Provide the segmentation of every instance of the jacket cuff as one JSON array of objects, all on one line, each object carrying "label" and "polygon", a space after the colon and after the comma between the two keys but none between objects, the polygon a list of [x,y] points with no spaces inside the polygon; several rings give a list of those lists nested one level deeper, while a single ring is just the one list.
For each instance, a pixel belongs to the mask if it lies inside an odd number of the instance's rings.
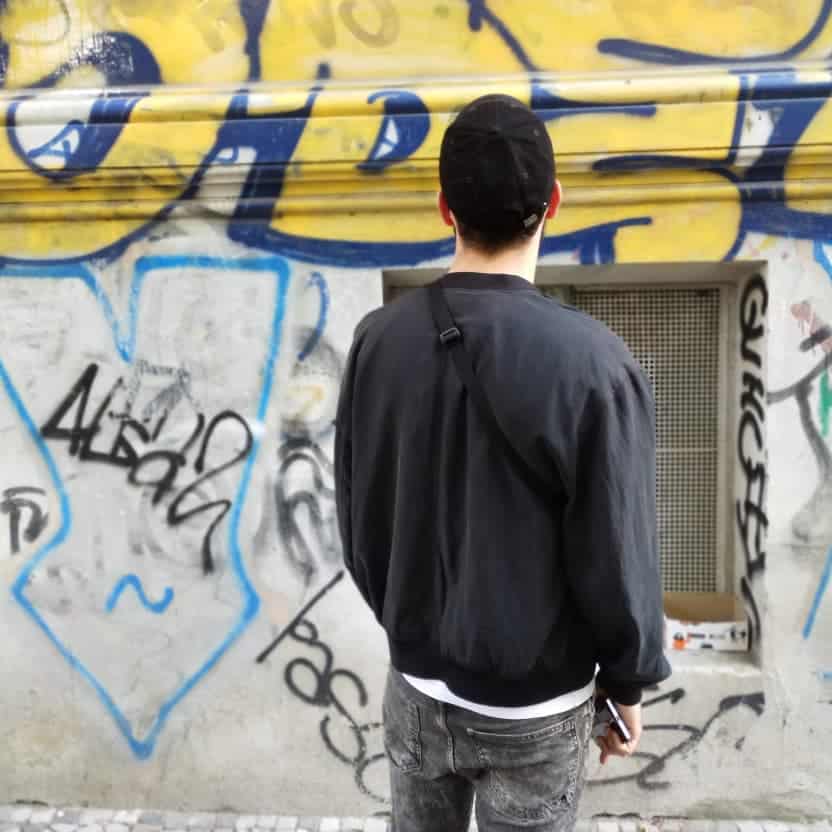
[{"label": "jacket cuff", "polygon": [[640,703],[642,698],[642,687],[630,685],[619,685],[612,683],[607,683],[601,685],[607,696],[618,704],[628,706],[636,705]]}]

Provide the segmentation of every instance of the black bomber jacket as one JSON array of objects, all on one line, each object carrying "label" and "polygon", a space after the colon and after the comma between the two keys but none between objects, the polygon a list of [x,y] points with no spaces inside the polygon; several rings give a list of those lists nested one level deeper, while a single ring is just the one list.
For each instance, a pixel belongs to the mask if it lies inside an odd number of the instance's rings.
[{"label": "black bomber jacket", "polygon": [[368,315],[357,327],[343,380],[336,421],[336,503],[346,566],[388,637],[392,664],[402,673],[442,680],[460,697],[491,706],[531,705],[586,686],[599,667],[598,684],[622,705],[639,702],[642,688],[669,677],[670,669],[663,652],[663,615],[655,511],[655,417],[651,385],[622,341],[593,318],[544,296],[520,276],[451,273],[441,282],[481,384],[502,427],[527,462],[552,486],[547,493],[535,492],[485,428],[436,333],[425,288],[416,289]]}]

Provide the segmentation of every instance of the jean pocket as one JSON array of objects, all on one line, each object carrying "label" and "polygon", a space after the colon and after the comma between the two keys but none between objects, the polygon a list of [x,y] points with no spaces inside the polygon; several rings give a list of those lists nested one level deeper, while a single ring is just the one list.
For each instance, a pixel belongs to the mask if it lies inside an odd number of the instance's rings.
[{"label": "jean pocket", "polygon": [[421,730],[419,710],[416,704],[407,700],[395,686],[388,682],[383,704],[383,724],[384,746],[391,763],[404,773],[410,773],[420,770],[422,765]]},{"label": "jean pocket", "polygon": [[484,774],[481,780],[482,797],[497,813],[516,823],[532,825],[555,820],[571,810],[575,804],[581,758],[580,742],[576,715],[572,715],[531,731],[517,729],[499,733],[467,729],[477,753]]}]

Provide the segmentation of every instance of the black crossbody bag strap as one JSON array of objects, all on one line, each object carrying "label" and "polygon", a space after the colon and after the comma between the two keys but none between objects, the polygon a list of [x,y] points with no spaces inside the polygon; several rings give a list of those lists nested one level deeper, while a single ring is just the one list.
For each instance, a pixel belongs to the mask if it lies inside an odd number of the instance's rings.
[{"label": "black crossbody bag strap", "polygon": [[459,378],[473,401],[478,412],[491,437],[513,463],[518,473],[522,475],[527,484],[542,497],[553,492],[553,486],[545,481],[526,461],[502,429],[485,392],[476,377],[470,356],[465,347],[462,333],[455,323],[443,289],[438,283],[434,282],[428,288],[431,311],[441,344],[448,350],[453,360]]}]

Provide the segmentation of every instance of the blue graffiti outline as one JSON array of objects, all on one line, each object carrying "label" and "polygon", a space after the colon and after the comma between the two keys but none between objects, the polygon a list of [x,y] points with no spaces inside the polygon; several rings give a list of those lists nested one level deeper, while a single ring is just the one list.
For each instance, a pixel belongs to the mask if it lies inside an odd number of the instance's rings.
[{"label": "blue graffiti outline", "polygon": [[[411,91],[396,89],[383,89],[370,94],[366,100],[370,104],[383,99],[384,109],[381,124],[374,143],[366,159],[356,165],[357,169],[367,173],[377,174],[382,172],[392,165],[406,160],[421,147],[430,131],[431,121],[430,112],[420,97]],[[388,142],[386,135],[391,123],[398,132],[399,138],[395,147],[385,156],[376,158],[377,153]]]},{"label": "blue graffiti outline", "polygon": [[[117,142],[128,123],[132,112],[138,102],[149,94],[139,92],[128,97],[103,93],[94,99],[87,123],[72,119],[59,132],[38,148],[27,151],[17,134],[18,127],[17,110],[21,104],[34,99],[35,95],[21,96],[9,105],[6,116],[6,131],[9,144],[15,153],[32,171],[52,181],[67,181],[95,170],[108,155]],[[65,159],[65,168],[47,168],[37,163],[38,156],[46,155],[45,150],[69,133],[74,129],[78,135],[78,146],[65,156],[51,150],[51,155],[58,155]]]},{"label": "blue graffiti outline", "polygon": [[[151,755],[171,712],[212,669],[248,627],[259,611],[260,599],[246,572],[239,543],[239,526],[261,440],[259,432],[255,432],[251,450],[246,460],[232,507],[228,527],[229,560],[242,595],[243,605],[239,617],[225,638],[208,658],[161,706],[154,722],[142,741],[136,738],[129,722],[103,684],[61,640],[24,594],[33,572],[47,556],[65,541],[71,527],[72,515],[69,498],[57,465],[0,358],[0,381],[47,467],[51,481],[59,499],[61,523],[56,533],[22,568],[11,588],[12,595],[70,665],[84,677],[96,691],[136,757],[145,760]],[[142,285],[149,271],[178,268],[241,269],[268,274],[276,279],[275,304],[265,362],[261,375],[263,383],[255,419],[262,424],[265,420],[272,391],[282,331],[290,275],[286,260],[281,257],[236,258],[178,255],[144,256],[137,261],[128,304],[128,333],[126,337],[101,286],[85,267],[72,268],[60,264],[52,271],[37,267],[0,269],[0,277],[79,279],[92,291],[112,329],[113,338],[119,354],[127,364],[133,360],[138,328],[138,303]]]},{"label": "blue graffiti outline", "polygon": [[826,559],[818,586],[811,605],[803,631],[803,636],[804,640],[810,637],[814,628],[821,603],[832,579],[832,547],[830,547]]},{"label": "blue graffiti outline", "polygon": [[160,85],[164,80],[158,63],[151,49],[139,38],[131,33],[117,30],[98,32],[75,47],[71,56],[53,71],[27,87],[29,89],[45,89],[54,87],[67,76],[82,66],[93,67],[105,76],[104,87],[125,87],[131,85]]},{"label": "blue graffiti outline", "polygon": [[[654,154],[630,154],[608,157],[593,164],[593,170],[599,172],[621,173],[653,169],[657,170],[680,169],[707,171],[718,174],[733,184],[739,185],[739,178],[731,169],[736,161],[739,150],[739,142],[747,108],[747,102],[750,96],[750,78],[745,75],[740,75],[739,80],[740,86],[729,148],[724,158],[720,160],[713,160],[702,157]],[[745,239],[747,232],[741,219],[737,235],[723,258],[729,260],[735,257]],[[739,202],[743,205],[742,191]]]},{"label": "blue graffiti outline", "polygon": [[601,224],[564,235],[544,237],[540,250],[540,256],[577,250],[581,265],[607,264],[616,262],[615,240],[619,230],[623,228],[648,226],[652,224],[652,218],[645,216],[638,216]]},{"label": "blue graffiti outline", "polygon": [[146,594],[141,579],[136,575],[131,573],[121,577],[116,584],[106,602],[105,608],[108,613],[112,613],[124,592],[129,588],[133,589],[141,605],[147,610],[157,615],[165,612],[174,599],[174,590],[169,586],[165,588],[162,599],[155,602],[151,601]]},{"label": "blue graffiti outline", "polygon": [[765,62],[777,62],[789,60],[796,57],[815,42],[832,14],[832,0],[824,0],[812,26],[799,40],[790,47],[780,52],[748,57],[744,56],[711,55],[623,38],[606,38],[598,42],[597,47],[600,53],[648,63],[664,65],[753,65]]},{"label": "blue graffiti outline", "polygon": [[[131,333],[129,327],[126,336],[122,329],[122,325],[116,315],[109,297],[95,276],[84,264],[55,262],[55,264],[26,265],[17,263],[8,265],[0,264],[0,278],[59,279],[73,279],[81,281],[93,294],[113,335],[115,346],[120,357],[126,362],[131,362],[135,343],[135,332]],[[137,310],[138,299],[141,289],[141,281],[136,281],[135,276],[130,291],[130,314]]]},{"label": "blue graffiti outline", "polygon": [[[161,72],[153,53],[144,42],[131,33],[116,30],[98,32],[75,47],[71,56],[52,72],[30,85],[29,88],[43,88],[52,87],[80,66],[92,66],[105,76],[104,87],[127,86],[131,84],[162,84]],[[0,34],[0,88],[5,86],[10,56],[10,44]],[[6,0],[0,0],[0,13],[6,8]],[[68,15],[64,0],[59,0],[64,14]]]},{"label": "blue graffiti outline", "polygon": [[[245,90],[235,96],[219,134],[214,152],[205,161],[208,166],[227,147],[253,145],[258,153],[228,226],[228,236],[235,242],[276,253],[303,262],[319,265],[348,265],[353,268],[411,266],[452,256],[456,247],[453,236],[421,242],[398,242],[354,241],[306,236],[280,231],[271,226],[283,189],[285,172],[304,133],[316,100],[332,71],[327,63],[321,63],[305,103],[295,110],[279,114],[277,134],[269,143],[250,135],[263,118],[278,120],[273,113],[266,116],[248,116]],[[619,228],[652,224],[652,218],[640,216],[602,224],[545,239],[541,246],[541,255],[578,249],[582,263],[610,262],[615,253],[613,239]],[[546,121],[572,116],[594,114],[593,106],[600,108],[600,114],[616,113],[639,118],[656,116],[656,105],[648,101],[626,105],[565,99],[550,92],[536,79],[531,79],[533,106],[542,108],[540,115]],[[384,118],[413,114],[419,97],[402,96],[386,99]],[[468,0],[472,5],[472,13],[489,12],[483,0]],[[275,145],[280,152],[274,157]]]},{"label": "blue graffiti outline", "polygon": [[[5,85],[10,57],[10,45],[3,36],[2,30],[0,32],[0,89],[4,89]],[[6,10],[8,4],[8,0],[0,0],[0,15]]]},{"label": "blue graffiti outline", "polygon": [[741,231],[743,235],[751,231],[767,234],[810,240],[832,237],[832,217],[826,214],[789,208],[786,203],[786,168],[793,150],[832,95],[832,80],[801,82],[797,71],[788,69],[777,72],[768,72],[756,77],[748,99],[758,109],[783,112],[776,120],[770,137],[762,153],[739,180],[743,212]]},{"label": "blue graffiti outline", "polygon": [[[17,135],[17,108],[35,95],[17,96],[8,107],[5,127],[9,143],[20,160],[38,174],[55,181],[67,180],[96,168],[107,155],[118,140],[136,104],[150,93],[146,91],[137,91],[127,94],[105,90],[94,99],[88,120],[78,132],[79,140],[78,146],[66,159],[66,166],[61,169],[44,168],[36,162],[37,152],[26,151]],[[127,32],[104,31],[78,45],[72,56],[52,72],[29,85],[26,89],[39,91],[52,88],[80,66],[90,66],[105,74],[105,87],[142,84],[159,86],[163,81],[160,68],[152,52],[142,40]],[[67,132],[68,125],[45,144],[50,146]],[[78,165],[69,165],[77,160]]]},{"label": "blue graffiti outline", "polygon": [[[305,103],[295,110],[253,115],[248,114],[248,92],[245,88],[234,93],[213,145],[179,195],[160,208],[157,214],[128,233],[94,251],[62,258],[20,258],[0,256],[0,264],[82,264],[88,261],[112,263],[134,242],[147,234],[179,205],[195,195],[207,173],[215,163],[228,163],[221,155],[230,151],[232,160],[239,147],[250,146],[258,152],[227,228],[228,238],[243,244],[315,264],[348,264],[353,267],[406,266],[451,256],[454,250],[453,237],[413,243],[353,242],[288,234],[269,227],[282,192],[286,166],[290,163],[311,115],[314,103],[330,73],[329,65],[321,62]],[[568,252],[571,243],[581,250],[581,262],[607,262],[613,250],[611,238],[620,227],[651,223],[649,217],[635,217],[616,223],[605,223],[565,235],[545,238],[541,253]],[[532,93],[545,108],[541,114],[546,120],[594,112],[588,103],[558,98],[534,81]],[[652,103],[637,103],[615,111],[636,117],[649,117],[656,113]],[[472,13],[479,23],[491,20],[492,13],[481,0],[472,0]],[[407,101],[399,101],[385,114],[393,116],[412,110]],[[601,103],[602,111],[606,112],[611,106]],[[263,131],[264,122],[271,128]],[[586,254],[594,248],[597,254]]]},{"label": "blue graffiti outline", "polygon": [[[74,133],[78,133],[79,129],[84,127],[84,123],[76,119],[73,119],[65,124],[60,132],[42,144],[28,151],[26,155],[31,160],[44,156],[60,159],[67,163],[72,156],[71,143],[67,137]],[[60,150],[55,146],[59,143],[61,144]]]},{"label": "blue graffiti outline", "polygon": [[[602,159],[593,164],[593,170],[600,172],[612,172],[616,173],[638,171],[648,169],[678,169],[709,170],[720,174],[734,183],[738,183],[738,178],[729,168],[735,164],[739,149],[739,144],[751,89],[750,77],[742,73],[739,77],[740,88],[738,94],[736,111],[728,151],[723,159],[715,160],[702,157],[655,154],[629,154]],[[658,111],[654,106],[653,116]]]},{"label": "blue graffiti outline", "polygon": [[[264,122],[276,118],[274,113],[254,116],[248,115],[248,90],[242,89],[233,94],[223,119],[218,125],[217,134],[214,143],[179,194],[160,207],[157,213],[123,236],[95,250],[65,257],[17,257],[0,254],[0,269],[9,264],[25,267],[32,265],[76,265],[83,269],[86,262],[97,262],[105,265],[116,261],[132,243],[144,237],[165,220],[178,206],[194,197],[215,162],[228,163],[219,156],[228,150],[232,150],[232,158],[241,146],[252,146],[260,153],[266,148],[278,144],[283,132],[289,132],[289,141],[284,150],[285,161],[279,165],[260,163],[260,158],[255,160],[241,194],[235,215],[237,221],[244,222],[247,216],[245,205],[253,205],[254,215],[263,210],[264,194],[268,203],[269,218],[282,188],[283,166],[294,154],[314,102],[329,74],[329,65],[321,64],[318,69],[318,82],[311,87],[306,104],[298,110],[276,114],[288,120],[288,125],[276,125],[295,129],[272,129],[265,138],[257,133],[256,127]],[[229,237],[234,240],[233,221],[229,225]],[[295,123],[301,119],[304,126],[297,130]]]},{"label": "blue graffiti outline", "polygon": [[[10,49],[9,44],[2,39],[2,35],[0,35],[0,89],[4,89],[10,56]],[[2,11],[2,3],[0,3],[0,11]]]},{"label": "blue graffiti outline", "polygon": [[322,273],[316,271],[311,274],[307,282],[307,288],[313,286],[318,289],[320,301],[318,319],[311,335],[297,355],[297,359],[300,363],[305,360],[318,344],[326,327],[330,304],[330,298],[328,284]]},{"label": "blue graffiti outline", "polygon": [[[109,243],[93,251],[65,257],[50,258],[47,254],[41,257],[17,257],[0,254],[0,270],[15,266],[25,268],[30,267],[75,266],[84,271],[86,262],[94,262],[105,265],[116,261],[132,243],[142,238],[169,216],[182,202],[191,198],[198,190],[203,179],[209,170],[215,154],[216,146],[206,157],[205,161],[196,169],[191,180],[177,197],[162,206],[156,214],[150,217],[130,232]],[[79,273],[77,277],[83,279]]]},{"label": "blue graffiti outline", "polygon": [[246,38],[244,50],[249,58],[249,65],[248,82],[259,81],[262,74],[261,51],[260,41],[270,5],[270,0],[238,0],[240,13],[246,29]]},{"label": "blue graffiti outline", "polygon": [[[218,125],[215,141],[180,193],[161,206],[157,212],[128,233],[94,250],[67,257],[15,257],[0,254],[0,269],[6,264],[82,264],[88,261],[110,263],[119,258],[132,243],[148,234],[181,204],[194,197],[215,161],[230,163],[218,158],[223,151],[232,150],[232,162],[240,146],[251,145],[260,150],[278,143],[278,137],[282,131],[272,131],[263,139],[251,127],[273,118],[273,114],[250,116],[247,111],[247,89],[240,89],[233,94],[223,119]],[[154,82],[161,83],[161,73],[153,55],[141,41],[129,34],[108,32],[95,36],[106,48],[101,56],[87,43],[79,47],[72,62],[66,63],[28,88],[37,90],[53,86],[79,62],[89,62],[106,73],[106,86]],[[258,3],[262,0],[240,0],[240,7],[247,29],[246,50],[252,62],[251,75],[259,74],[259,44],[254,48],[252,39],[259,31],[256,27],[264,21],[267,9],[263,9],[263,21],[254,20],[259,10],[250,7],[251,2]],[[105,58],[112,56],[119,46],[134,50],[141,55],[139,74],[134,77],[121,77],[119,67],[107,65]],[[291,119],[301,116],[308,117],[313,102],[322,87],[320,82],[329,78],[329,66],[323,62],[318,68],[317,81],[311,88],[306,107],[294,112],[279,114]],[[137,99],[130,104],[131,111],[137,100],[150,93],[143,91],[131,91],[130,96],[107,90],[98,98],[119,101]],[[242,203],[258,180],[263,178],[265,165],[254,164],[240,199]],[[0,89],[4,86],[9,49],[0,32]],[[290,132],[291,141],[284,154],[286,161],[291,159],[303,130]],[[68,179],[73,173],[38,169],[41,173],[53,179]],[[15,150],[28,166],[32,167],[23,147]],[[17,104],[31,96],[16,97]],[[10,140],[14,145],[18,140],[10,133]],[[276,201],[280,187],[271,201]],[[278,177],[282,188],[282,171]],[[0,0],[1,9],[7,0]],[[10,130],[10,121],[5,128]],[[119,130],[125,125],[117,125]]]},{"label": "blue graffiti outline", "polygon": [[[789,208],[785,203],[785,174],[790,152],[811,124],[817,114],[832,96],[832,81],[802,83],[794,70],[784,69],[755,75],[747,72],[740,73],[740,86],[730,148],[724,159],[715,160],[691,156],[640,154],[615,156],[596,162],[592,169],[603,172],[679,169],[706,171],[719,175],[737,188],[741,214],[735,239],[722,258],[726,262],[736,257],[750,232],[818,241],[832,238],[832,215]],[[742,175],[734,169],[739,150],[743,120],[750,104],[760,109],[783,109],[783,115],[777,119],[771,135],[757,160]]]},{"label": "blue graffiti outline", "polygon": [[[247,89],[239,90],[232,99],[215,143],[180,194],[146,222],[128,234],[94,252],[47,262],[75,263],[94,258],[112,262],[131,243],[167,217],[178,204],[193,197],[212,164],[225,161],[219,155],[244,144],[255,147],[258,155],[229,226],[228,236],[243,243],[279,253],[284,242],[291,248],[304,249],[324,243],[330,250],[318,258],[308,254],[299,259],[319,263],[334,263],[336,255],[354,267],[407,265],[448,256],[453,250],[452,238],[419,243],[350,243],[336,240],[303,239],[273,230],[268,225],[282,192],[284,167],[290,162],[310,116],[313,103],[330,69],[322,63],[305,105],[295,111],[252,116],[247,113]],[[791,134],[801,135],[830,95],[818,86],[799,82],[791,69],[757,74],[744,70],[731,149],[723,161],[667,156],[622,156],[598,162],[596,170],[663,168],[711,169],[740,188],[742,217],[737,237],[723,259],[732,259],[738,252],[750,230],[813,239],[832,235],[832,217],[819,213],[795,211],[782,204],[783,182],[772,182],[771,170],[764,169],[779,161],[784,168]],[[743,114],[748,100],[760,107],[785,105],[791,110],[766,148],[763,158],[742,178],[731,169],[738,149]],[[620,107],[600,102],[589,103],[558,98],[532,76],[532,99],[545,120],[612,109],[637,117],[651,117],[657,112],[654,104],[646,102]],[[488,0],[468,0],[468,27],[476,33],[488,24],[530,73],[539,72],[512,30],[488,7]],[[259,42],[270,6],[266,0],[238,0],[247,33],[246,50],[251,61],[250,78],[260,77]],[[768,59],[788,57],[807,46],[816,37],[832,10],[832,0],[825,0],[812,29],[791,50]],[[104,63],[109,74],[116,70],[110,57],[122,50],[140,50],[141,41],[134,45],[116,37],[117,33],[106,33]],[[788,85],[811,91],[814,101],[791,102],[782,95]],[[65,70],[64,66],[34,87],[49,86]],[[44,259],[0,258],[0,262],[35,263]],[[269,120],[276,129],[262,135],[262,119]],[[142,75],[153,75],[149,56]],[[747,90],[750,77],[757,79],[752,93]],[[83,50],[81,60],[98,60]],[[608,252],[611,246],[606,241],[598,246]],[[563,247],[555,243],[547,248],[562,251]],[[643,55],[642,60],[651,61],[651,55]],[[119,79],[108,76],[108,83]]]},{"label": "blue graffiti outline", "polygon": [[813,248],[814,259],[825,271],[830,281],[832,281],[832,263],[825,251],[824,244],[821,240],[815,240]]},{"label": "blue graffiti outline", "polygon": [[544,122],[554,121],[566,117],[578,115],[625,115],[642,118],[656,117],[657,109],[655,102],[649,101],[622,104],[608,101],[589,101],[565,98],[549,90],[546,81],[540,78],[532,78],[530,106]]},{"label": "blue graffiti outline", "polygon": [[[249,116],[247,112],[247,90],[243,89],[233,93],[223,120],[218,123],[217,133],[214,143],[179,194],[160,207],[157,213],[123,236],[95,250],[65,257],[14,257],[0,254],[0,268],[7,264],[34,265],[77,264],[83,268],[83,264],[90,261],[105,264],[115,262],[131,244],[145,236],[166,219],[179,205],[193,198],[201,186],[202,181],[223,152],[231,149],[233,158],[240,146],[251,145],[259,148],[263,141],[251,140],[251,125],[267,119],[272,115]],[[311,87],[308,105],[308,111],[321,88],[320,83]],[[317,76],[322,80],[328,78],[328,66],[321,64]],[[295,142],[287,152],[286,157],[290,159],[300,138],[300,133],[294,137]],[[246,187],[258,175],[252,171]],[[276,142],[271,135],[264,143],[270,145]],[[132,92],[132,96],[145,97],[145,92]],[[34,90],[45,85],[42,81],[33,85]],[[2,41],[0,37],[0,61],[2,58]],[[119,93],[104,93],[117,98]],[[245,188],[240,199],[244,201],[246,194]],[[295,116],[296,112],[281,115]]]},{"label": "blue graffiti outline", "polygon": [[[401,242],[390,243],[337,240],[296,235],[269,228],[247,226],[238,230],[236,239],[271,250],[295,261],[318,265],[347,266],[351,268],[365,268],[421,265],[426,261],[451,256],[455,249],[455,240],[453,236],[430,241],[409,243]],[[540,256],[578,251],[582,265],[614,262],[614,238],[621,228],[651,225],[653,220],[647,216],[638,216],[592,226],[564,234],[547,236],[541,241]]]},{"label": "blue graffiti outline", "polygon": [[530,73],[539,70],[523,47],[520,41],[503,20],[488,7],[488,0],[466,0],[469,7],[468,25],[472,32],[479,32],[484,22],[490,25],[498,36],[502,40],[522,66]]}]

